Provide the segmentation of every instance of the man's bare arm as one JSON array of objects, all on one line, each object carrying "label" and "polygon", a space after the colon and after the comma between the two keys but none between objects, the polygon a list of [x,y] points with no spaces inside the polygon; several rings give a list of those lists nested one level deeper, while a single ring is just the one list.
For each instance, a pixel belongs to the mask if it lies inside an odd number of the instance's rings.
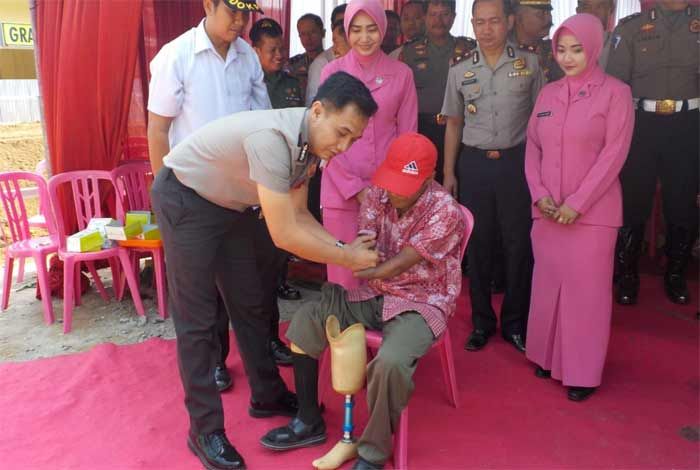
[{"label": "man's bare arm", "polygon": [[335,246],[335,239],[329,234],[322,239],[307,228],[308,224],[300,223],[297,216],[297,208],[290,193],[278,193],[258,184],[258,192],[262,210],[271,236],[276,246],[292,253],[302,258],[321,263],[328,263],[343,266],[353,270],[360,270],[376,266],[378,255],[373,249],[375,243],[373,236],[358,237],[356,240],[342,248]]},{"label": "man's bare arm", "polygon": [[173,118],[164,116],[149,112],[148,115],[148,127],[147,132],[149,156],[153,173],[155,176],[163,165],[163,159],[170,151],[168,135]]}]

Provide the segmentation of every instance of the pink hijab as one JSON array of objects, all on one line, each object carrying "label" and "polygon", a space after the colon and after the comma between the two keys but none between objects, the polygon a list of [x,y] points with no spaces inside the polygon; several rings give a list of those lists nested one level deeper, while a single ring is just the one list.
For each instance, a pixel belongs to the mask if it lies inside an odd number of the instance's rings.
[{"label": "pink hijab", "polygon": [[552,46],[556,54],[557,45],[561,34],[571,34],[582,44],[587,61],[586,69],[577,76],[565,78],[569,86],[570,95],[577,93],[599,67],[598,62],[603,47],[604,39],[604,31],[598,18],[590,14],[582,13],[570,17],[562,23],[555,33],[552,40]]},{"label": "pink hijab", "polygon": [[[387,26],[387,20],[384,8],[378,0],[351,0],[348,4],[344,16],[344,25],[346,33],[349,37],[350,27],[353,19],[361,10],[372,18],[378,26],[380,34],[380,43],[382,42],[386,32]],[[352,48],[350,52],[356,61],[360,63],[363,67],[369,67],[375,63],[383,52],[380,47],[376,52],[370,56],[363,56],[356,53]]]}]

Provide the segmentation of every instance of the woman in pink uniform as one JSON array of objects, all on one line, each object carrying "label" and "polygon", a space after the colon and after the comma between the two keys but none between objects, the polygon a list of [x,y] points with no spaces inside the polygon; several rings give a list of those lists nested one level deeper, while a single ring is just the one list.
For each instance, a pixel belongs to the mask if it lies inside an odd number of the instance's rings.
[{"label": "woman in pink uniform", "polygon": [[[417,131],[417,96],[412,72],[406,65],[386,55],[380,48],[387,26],[387,21],[384,9],[378,0],[352,0],[348,5],[344,17],[344,25],[351,49],[349,53],[325,66],[322,72],[321,81],[337,71],[344,71],[363,81],[380,108],[370,120],[361,139],[354,143],[348,151],[335,157],[322,173],[321,202],[323,209],[323,223],[327,230],[343,242],[349,242],[357,236],[359,207],[375,171],[385,158],[389,143],[401,133]],[[333,265],[328,265],[328,281],[339,284],[348,289],[359,286],[359,282],[349,270]]]},{"label": "woman in pink uniform", "polygon": [[580,14],[567,19],[554,34],[555,58],[567,76],[542,88],[529,122],[528,130],[525,172],[534,204],[532,238],[535,261],[527,337],[527,357],[537,365],[536,376],[556,378],[568,387],[568,398],[577,402],[588,398],[600,384],[607,351],[611,321],[613,260],[617,229],[622,223],[621,187],[617,177],[629,151],[634,121],[633,103],[630,89],[626,84],[604,73],[597,64],[603,44],[602,26],[596,16]]}]

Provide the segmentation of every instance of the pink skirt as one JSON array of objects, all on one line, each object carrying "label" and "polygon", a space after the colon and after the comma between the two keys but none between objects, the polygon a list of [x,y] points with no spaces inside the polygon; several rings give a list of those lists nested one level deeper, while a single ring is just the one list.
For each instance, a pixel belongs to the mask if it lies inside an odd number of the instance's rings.
[{"label": "pink skirt", "polygon": [[614,256],[617,228],[579,224],[561,225],[547,219],[535,219],[531,234],[535,262],[527,334],[527,358],[546,370],[551,370],[552,377],[561,381],[566,386],[596,387],[600,385],[609,342],[612,306],[612,283]]}]

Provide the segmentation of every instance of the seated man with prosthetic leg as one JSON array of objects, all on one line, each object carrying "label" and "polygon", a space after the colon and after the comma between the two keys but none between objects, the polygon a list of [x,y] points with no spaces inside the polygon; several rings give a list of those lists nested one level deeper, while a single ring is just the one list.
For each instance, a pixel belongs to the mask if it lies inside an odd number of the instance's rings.
[{"label": "seated man with prosthetic leg", "polygon": [[[383,342],[378,354],[367,366],[367,400],[370,412],[368,422],[357,444],[344,446],[341,458],[330,454],[314,462],[319,468],[334,468],[359,453],[354,469],[382,468],[392,452],[392,435],[414,388],[412,377],[419,359],[428,351],[435,339],[443,333],[448,319],[455,312],[456,298],[461,288],[460,250],[465,228],[465,222],[459,204],[433,179],[438,151],[426,137],[413,133],[405,133],[390,145],[387,157],[374,176],[370,189],[360,211],[360,231],[376,234],[377,247],[384,261],[374,268],[356,272],[356,276],[368,280],[368,285],[349,291],[333,284],[323,285],[320,302],[305,305],[295,314],[286,336],[292,343],[296,390],[299,402],[299,413],[287,426],[271,430],[261,440],[262,445],[274,450],[286,450],[320,444],[326,440],[326,428],[319,409],[317,394],[318,359],[327,345],[326,320],[332,315],[336,316],[341,330],[359,322],[369,329],[383,331]],[[333,364],[333,374],[352,374],[351,369]],[[365,359],[358,354],[356,360],[362,371]],[[331,349],[344,346],[341,341]]]}]

